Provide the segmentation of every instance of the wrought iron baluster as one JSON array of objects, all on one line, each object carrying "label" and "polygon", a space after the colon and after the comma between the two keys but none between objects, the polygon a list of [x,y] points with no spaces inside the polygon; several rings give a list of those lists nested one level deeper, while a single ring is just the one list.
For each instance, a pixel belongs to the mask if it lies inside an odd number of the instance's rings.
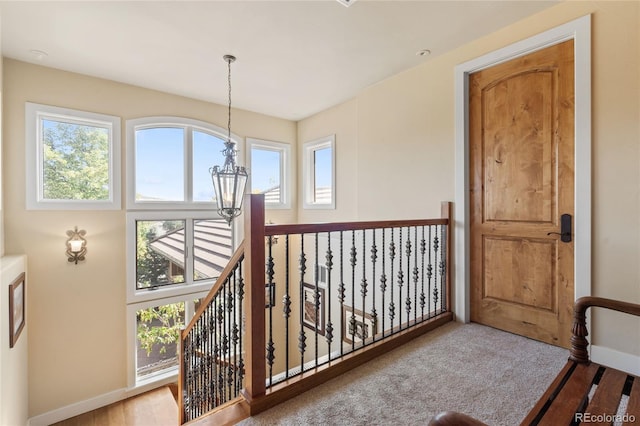
[{"label": "wrought iron baluster", "polygon": [[405,308],[407,315],[406,327],[409,327],[410,323],[410,314],[412,310],[411,292],[410,279],[409,275],[411,270],[411,257],[413,249],[411,239],[411,228],[407,226],[407,240],[405,244],[406,250],[405,254],[407,261],[407,267],[406,271],[407,277],[407,294],[405,302]]},{"label": "wrought iron baluster", "polygon": [[306,259],[304,249],[304,234],[300,234],[301,244],[301,250],[299,260],[300,281],[299,282],[299,296],[300,302],[299,313],[299,325],[300,329],[298,341],[298,347],[300,354],[300,361],[301,371],[304,372],[304,356],[306,348],[306,337],[304,329],[304,277],[306,269]]},{"label": "wrought iron baluster", "polygon": [[232,399],[239,392],[237,381],[238,377],[237,370],[238,361],[237,358],[238,354],[239,330],[237,322],[237,298],[236,300],[237,290],[238,272],[235,268],[233,275],[233,282],[232,291],[230,291],[230,297],[232,300],[232,308],[231,319],[233,322],[232,328],[233,350],[233,378],[232,376],[233,384],[233,393]]},{"label": "wrought iron baluster", "polygon": [[243,314],[244,296],[245,293],[244,288],[244,279],[242,267],[244,261],[241,261],[238,266],[240,276],[238,292],[239,304],[239,314],[240,326],[241,326],[239,343],[240,353],[240,358],[238,367],[239,373],[239,387],[238,392],[243,388],[244,374],[244,365],[243,348],[242,337],[244,333],[244,318]]},{"label": "wrought iron baluster", "polygon": [[[366,277],[366,255],[365,257],[366,249],[366,230],[362,230],[362,258],[363,256],[362,265],[361,294],[362,296],[362,323],[366,324],[365,318],[366,308],[366,297],[368,290],[368,285]],[[366,334],[363,328],[362,342],[363,340],[363,347],[366,343]]]},{"label": "wrought iron baluster", "polygon": [[333,256],[331,248],[331,233],[327,231],[327,249],[325,257],[325,265],[327,269],[327,292],[326,297],[328,318],[327,320],[325,337],[327,342],[327,347],[328,359],[331,360],[331,352],[332,354],[331,346],[333,338],[333,326],[331,313],[332,299],[331,294],[332,282],[331,278],[333,267]]},{"label": "wrought iron baluster", "polygon": [[425,228],[423,225],[421,228],[422,233],[421,234],[421,241],[420,245],[421,257],[421,292],[420,296],[421,316],[423,320],[424,318],[425,296],[424,286],[425,282],[425,255],[426,249],[425,232]]},{"label": "wrought iron baluster", "polygon": [[[434,282],[433,298],[434,304],[434,315],[438,314],[437,309],[439,296],[438,287],[438,278],[436,275]],[[434,265],[438,266],[439,243],[437,232],[437,224],[436,226],[436,234],[434,237],[433,245],[434,247]]]},{"label": "wrought iron baluster", "polygon": [[[428,290],[427,294],[431,297],[431,288],[433,271],[432,260],[433,241],[432,236],[432,225],[430,225],[429,228],[428,238],[429,240],[428,261],[427,270]],[[428,317],[431,318],[432,314],[431,303],[429,303],[428,312],[429,310]]]},{"label": "wrought iron baluster", "polygon": [[214,332],[213,339],[213,370],[211,373],[211,380],[214,392],[213,397],[216,403],[221,399],[220,390],[218,386],[218,360],[220,357],[220,346],[222,337],[222,333],[220,327],[220,311],[221,307],[220,300],[220,292],[214,296],[210,309],[212,310],[213,328]]},{"label": "wrought iron baluster", "polygon": [[376,230],[373,228],[372,233],[371,259],[372,261],[372,308],[371,312],[372,320],[372,342],[375,342],[376,338],[378,321],[377,315],[376,304],[376,269],[377,257],[376,234]]},{"label": "wrought iron baluster", "polygon": [[[314,258],[315,256],[314,267],[315,274],[314,281],[314,311],[315,315],[314,320],[314,331],[315,359],[315,366],[318,367],[318,361],[319,327],[321,326],[319,313],[320,311],[320,291],[318,287],[319,269],[319,260],[318,233],[314,233],[314,241],[315,245],[314,250],[315,251]],[[324,309],[324,305],[322,308]]]},{"label": "wrought iron baluster", "polygon": [[217,297],[217,318],[219,330],[219,335],[220,339],[218,349],[216,356],[217,376],[218,404],[222,404],[225,400],[224,374],[222,361],[225,352],[226,340],[224,321],[224,296],[223,298],[225,281],[222,286],[220,292]]},{"label": "wrought iron baluster", "polygon": [[381,308],[382,316],[382,338],[386,337],[385,336],[385,323],[386,311],[385,298],[387,285],[386,268],[386,257],[385,253],[386,243],[386,229],[382,228],[382,273],[380,279],[380,289],[382,293],[382,310]]},{"label": "wrought iron baluster", "polygon": [[340,343],[340,355],[342,356],[344,353],[343,347],[344,347],[343,343],[345,336],[345,310],[344,305],[345,295],[344,272],[344,244],[343,231],[340,231],[339,237],[340,241],[340,283],[338,291],[338,296],[340,304],[340,336],[341,334]]},{"label": "wrought iron baluster", "polygon": [[273,236],[268,236],[268,248],[266,270],[266,274],[268,279],[267,284],[266,293],[268,305],[268,334],[269,338],[266,349],[266,355],[268,370],[269,386],[272,386],[273,382],[273,367],[275,356],[275,350],[273,338],[273,306],[270,302],[275,299],[271,293],[274,288],[274,284],[273,280],[274,274],[274,262],[272,249],[273,243]]},{"label": "wrought iron baluster", "polygon": [[418,228],[414,226],[414,241],[415,253],[413,258],[414,262],[413,274],[414,290],[414,324],[418,323],[417,322],[418,304],[418,282],[419,278],[418,259]]},{"label": "wrought iron baluster", "polygon": [[[201,384],[204,388],[205,398],[208,409],[211,409],[213,404],[211,400],[211,395],[209,391],[209,387],[207,385],[210,379],[210,375],[212,360],[210,349],[210,338],[207,319],[208,315],[208,310],[205,310],[203,316],[198,321],[198,325],[201,331],[204,341],[204,346],[203,355],[205,362],[205,370],[202,376],[202,382]],[[185,307],[185,314],[186,312],[186,305]]]},{"label": "wrought iron baluster", "polygon": [[290,272],[289,249],[289,233],[285,237],[285,293],[283,297],[283,314],[285,318],[285,378],[289,377],[290,362],[289,355],[289,330],[291,311],[290,284],[290,278],[289,280]]},{"label": "wrought iron baluster", "polygon": [[394,274],[394,264],[396,253],[394,238],[394,228],[391,228],[391,240],[389,250],[390,259],[391,267],[390,275],[391,279],[390,300],[389,309],[390,325],[391,329],[390,330],[393,334],[395,313],[394,290],[393,280]]},{"label": "wrought iron baluster", "polygon": [[441,235],[441,256],[440,267],[441,289],[441,304],[440,311],[441,313],[446,311],[446,281],[446,237],[445,239],[446,228],[444,225],[440,225]]},{"label": "wrought iron baluster", "polygon": [[351,306],[352,310],[349,325],[350,323],[349,331],[351,336],[352,350],[355,350],[355,332],[356,328],[355,305],[355,270],[357,262],[357,250],[355,244],[355,231],[352,231],[352,244],[350,254],[351,252],[350,260],[352,276],[351,283]]},{"label": "wrought iron baluster", "polygon": [[399,315],[398,313],[399,321],[398,330],[402,330],[402,301],[403,303],[402,294],[402,290],[404,283],[404,274],[402,262],[403,254],[403,232],[402,228],[399,228],[399,241],[398,245],[399,249],[398,260],[398,269],[397,278],[398,290],[399,296],[398,294]]},{"label": "wrought iron baluster", "polygon": [[228,338],[228,343],[225,360],[226,362],[226,367],[225,371],[226,375],[227,395],[226,401],[233,399],[232,392],[233,374],[231,364],[231,357],[233,340],[232,321],[233,300],[231,291],[232,281],[231,276],[225,287],[225,293],[227,297],[226,310],[226,319]]}]

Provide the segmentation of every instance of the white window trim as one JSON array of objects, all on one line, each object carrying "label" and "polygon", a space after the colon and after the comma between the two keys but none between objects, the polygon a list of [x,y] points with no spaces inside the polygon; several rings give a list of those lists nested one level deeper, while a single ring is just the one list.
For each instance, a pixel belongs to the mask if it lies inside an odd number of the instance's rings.
[{"label": "white window trim", "polygon": [[[303,208],[308,209],[335,209],[336,201],[336,165],[335,158],[336,154],[335,149],[335,134],[304,143],[303,148],[303,174],[304,178],[303,187]],[[331,178],[331,186],[332,190],[330,203],[317,203],[313,202],[313,198],[315,183],[315,169],[313,165],[313,156],[314,152],[328,147],[331,147],[331,161],[332,165]]]},{"label": "white window trim", "polygon": [[[251,161],[251,153],[253,148],[277,152],[281,154],[280,171],[280,203],[265,203],[265,209],[291,209],[291,145],[284,143],[251,138],[247,138],[247,153],[246,157],[249,171],[250,171],[252,166]],[[248,187],[252,188],[252,174],[249,173],[249,178]]]},{"label": "white window trim", "polygon": [[[216,202],[192,201],[192,149],[191,132],[186,132],[184,148],[185,174],[184,201],[139,201],[135,200],[136,188],[136,174],[135,167],[136,159],[135,134],[136,130],[149,128],[170,127],[196,130],[202,132],[210,134],[223,140],[227,140],[227,130],[209,123],[197,120],[179,117],[157,116],[126,120],[127,150],[127,205],[127,210],[206,210],[215,209]],[[243,138],[231,132],[231,139],[235,144],[238,151],[237,160],[239,165],[244,164]]]},{"label": "white window trim", "polygon": [[[26,210],[119,210],[121,206],[121,169],[120,165],[121,127],[121,121],[119,117],[27,102],[25,106],[26,168]],[[42,139],[40,122],[44,118],[66,121],[84,125],[92,125],[107,128],[109,132],[109,200],[51,200],[43,198]]]}]

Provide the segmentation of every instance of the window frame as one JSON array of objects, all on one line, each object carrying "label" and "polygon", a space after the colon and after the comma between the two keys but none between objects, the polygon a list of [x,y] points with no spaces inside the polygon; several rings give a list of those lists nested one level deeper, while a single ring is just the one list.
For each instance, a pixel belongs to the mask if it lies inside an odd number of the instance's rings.
[{"label": "window frame", "polygon": [[[146,308],[205,297],[219,277],[213,277],[195,281],[193,275],[194,261],[194,223],[198,220],[221,220],[215,201],[193,201],[193,131],[203,132],[225,141],[227,137],[226,129],[201,121],[179,117],[155,116],[127,120],[126,125],[127,146],[126,219],[126,292],[128,359],[127,378],[130,388],[145,389],[164,382],[174,380],[178,370],[173,367],[138,380],[136,367],[137,333],[136,314],[138,310]],[[184,201],[135,201],[136,181],[135,166],[136,130],[165,127],[184,128]],[[136,224],[138,220],[144,221],[185,220],[185,259],[184,282],[153,288],[136,289],[137,247],[137,233]],[[243,139],[232,133],[231,138],[238,150],[238,163],[242,165],[244,148]],[[238,243],[238,228],[232,225],[231,234],[231,244],[233,253]],[[185,314],[185,326],[189,322],[193,314],[188,311]]]},{"label": "window frame", "polygon": [[127,353],[128,377],[128,384],[129,388],[137,388],[151,386],[156,386],[160,381],[168,383],[174,381],[179,372],[179,365],[151,374],[143,379],[138,379],[137,372],[137,320],[136,315],[138,311],[147,308],[181,302],[185,302],[185,327],[188,325],[195,313],[195,311],[188,302],[194,299],[204,299],[207,295],[209,291],[203,291],[196,293],[192,293],[165,298],[150,300],[129,304],[126,305],[127,317],[127,335],[128,349]]},{"label": "window frame", "polygon": [[[279,152],[280,156],[280,202],[276,203],[270,203],[265,201],[265,209],[291,209],[291,145],[286,143],[265,140],[253,138],[247,138],[247,159],[248,169],[251,170],[252,150],[255,148],[267,151]],[[249,192],[252,192],[252,174],[249,172],[249,183],[248,181]]]},{"label": "window frame", "polygon": [[[304,179],[303,186],[303,209],[336,209],[336,171],[335,134],[324,137],[307,142],[303,144],[303,175]],[[327,148],[331,148],[331,163],[332,167],[331,174],[331,201],[328,203],[318,203],[314,202],[315,186],[315,175],[314,158],[315,152]]]},{"label": "window frame", "polygon": [[[218,278],[216,277],[198,280],[193,280],[194,236],[194,221],[201,220],[219,220],[220,218],[217,212],[190,211],[153,211],[143,212],[139,211],[127,212],[126,225],[127,245],[126,243],[127,304],[137,303],[185,295],[209,290]],[[137,243],[136,221],[162,221],[164,220],[185,220],[185,257],[184,282],[164,285],[159,287],[136,289]],[[237,247],[237,239],[235,229],[232,228],[232,247]]]},{"label": "window frame", "polygon": [[[127,210],[217,210],[216,201],[193,201],[193,131],[203,132],[223,140],[227,140],[227,131],[218,126],[198,120],[179,117],[160,116],[127,120],[126,124],[127,144],[127,200],[126,204]],[[135,132],[140,129],[164,128],[183,128],[185,131],[183,148],[184,152],[184,186],[183,191],[184,199],[180,201],[140,201],[135,199],[136,189],[136,147]],[[240,165],[244,164],[243,138],[231,132],[231,141],[235,143],[237,151],[237,163]]]},{"label": "window frame", "polygon": [[[26,188],[26,210],[119,210],[121,205],[121,121],[120,117],[48,105],[26,102],[25,106]],[[109,169],[108,173],[109,185],[109,197],[105,200],[56,200],[44,198],[44,185],[42,121],[46,119],[108,129],[109,157]]]}]

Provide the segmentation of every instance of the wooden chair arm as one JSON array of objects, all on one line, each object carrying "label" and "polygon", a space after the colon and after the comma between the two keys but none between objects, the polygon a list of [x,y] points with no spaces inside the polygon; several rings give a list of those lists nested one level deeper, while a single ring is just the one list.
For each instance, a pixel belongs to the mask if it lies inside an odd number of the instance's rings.
[{"label": "wooden chair arm", "polygon": [[586,337],[588,334],[586,327],[586,310],[590,307],[600,307],[638,316],[640,316],[640,305],[632,303],[592,296],[579,298],[574,305],[574,323],[572,329],[571,346],[569,359],[581,363],[589,363],[588,344]]},{"label": "wooden chair arm", "polygon": [[446,411],[438,414],[429,422],[429,426],[487,426],[486,424],[479,421],[467,415],[460,413],[452,411]]}]

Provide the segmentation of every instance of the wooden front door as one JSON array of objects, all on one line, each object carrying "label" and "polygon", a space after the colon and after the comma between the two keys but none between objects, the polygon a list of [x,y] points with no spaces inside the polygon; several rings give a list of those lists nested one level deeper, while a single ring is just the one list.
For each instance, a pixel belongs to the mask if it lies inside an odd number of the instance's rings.
[{"label": "wooden front door", "polygon": [[471,74],[469,80],[470,195],[471,255],[471,320],[538,340],[565,347],[569,346],[574,296],[574,242],[561,242],[561,215],[574,216],[574,80],[573,39]]}]

